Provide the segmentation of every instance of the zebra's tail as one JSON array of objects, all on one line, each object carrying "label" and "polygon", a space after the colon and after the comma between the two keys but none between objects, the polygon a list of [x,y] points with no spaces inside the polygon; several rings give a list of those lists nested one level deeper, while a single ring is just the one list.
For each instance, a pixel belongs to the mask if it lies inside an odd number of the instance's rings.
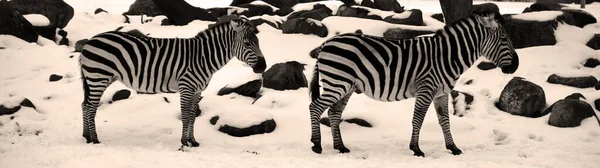
[{"label": "zebra's tail", "polygon": [[312,78],[310,83],[309,90],[311,96],[311,100],[313,101],[320,97],[319,75],[318,66],[318,62],[317,62],[314,69]]}]

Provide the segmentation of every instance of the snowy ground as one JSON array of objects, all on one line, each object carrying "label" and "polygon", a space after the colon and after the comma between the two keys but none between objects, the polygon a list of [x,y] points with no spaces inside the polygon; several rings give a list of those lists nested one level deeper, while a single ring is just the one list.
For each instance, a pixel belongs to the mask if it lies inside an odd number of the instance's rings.
[{"label": "snowy ground", "polygon": [[[373,101],[363,95],[355,95],[351,99],[342,118],[360,117],[372,123],[374,128],[361,127],[354,124],[343,123],[341,127],[346,145],[352,152],[348,154],[340,154],[332,148],[331,132],[328,127],[322,126],[324,154],[316,155],[310,149],[310,126],[308,108],[309,99],[306,88],[294,91],[282,91],[265,90],[264,96],[252,106],[252,99],[236,96],[216,96],[217,91],[226,84],[238,83],[252,74],[250,69],[234,59],[213,78],[200,104],[204,114],[196,119],[195,134],[201,146],[185,152],[176,151],[180,144],[181,123],[178,119],[178,94],[134,95],[129,99],[100,106],[96,120],[100,143],[96,145],[87,144],[81,135],[82,125],[80,104],[83,96],[79,77],[78,56],[71,48],[51,44],[41,45],[23,43],[6,36],[0,36],[0,46],[7,48],[0,50],[0,102],[14,102],[23,97],[30,99],[38,109],[22,108],[12,120],[9,116],[0,116],[0,167],[7,168],[48,167],[288,167],[522,167],[597,167],[600,163],[600,129],[596,120],[589,117],[577,128],[558,128],[547,125],[548,116],[535,119],[513,116],[496,109],[493,104],[505,84],[514,76],[521,76],[543,87],[549,104],[575,92],[582,93],[591,102],[600,97],[600,93],[593,89],[578,89],[545,83],[546,77],[555,72],[590,75],[600,78],[600,67],[593,69],[583,67],[582,62],[588,58],[600,58],[600,52],[587,48],[580,39],[590,32],[600,33],[597,23],[582,31],[567,26],[560,28],[562,42],[556,45],[518,49],[521,65],[514,75],[504,75],[497,69],[484,72],[473,68],[462,76],[456,89],[475,95],[475,101],[471,111],[464,117],[451,116],[452,130],[455,141],[465,154],[453,156],[444,147],[442,133],[432,108],[421,131],[420,145],[427,158],[416,158],[408,148],[414,99],[391,103]],[[87,1],[65,0],[76,9],[76,15],[66,28],[72,41],[90,37],[97,33],[114,29],[122,24],[118,14],[126,10],[133,0],[105,0],[92,3]],[[268,65],[293,60],[308,64],[305,73],[309,79],[315,62],[307,53],[326,39],[311,35],[285,35],[266,25],[261,25],[259,37]],[[241,138],[232,137],[219,132],[208,120],[217,113],[255,113],[259,116],[271,116],[277,123],[277,129],[272,133]],[[158,23],[129,25],[157,37],[188,37],[207,27],[209,22],[196,21],[187,26],[177,27],[172,26],[160,27]],[[416,8],[431,13],[440,11],[438,1],[400,1],[407,9]],[[519,13],[530,3],[498,3],[502,13]],[[112,94],[125,86],[114,84],[105,94],[103,100],[107,101]],[[66,76],[66,79],[50,83],[47,78],[53,73]],[[98,6],[113,14],[90,15]],[[600,4],[586,9],[600,18]],[[380,30],[369,28],[363,31],[375,34]],[[345,25],[332,28],[343,32]],[[461,85],[471,78],[474,84]],[[336,22],[336,18],[329,18],[331,26]],[[164,102],[165,96],[171,103]]]}]

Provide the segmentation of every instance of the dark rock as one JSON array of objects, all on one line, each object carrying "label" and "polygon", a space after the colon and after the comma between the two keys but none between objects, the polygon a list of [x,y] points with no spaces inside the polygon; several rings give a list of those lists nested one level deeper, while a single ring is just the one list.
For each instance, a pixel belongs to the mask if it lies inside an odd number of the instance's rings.
[{"label": "dark rock", "polygon": [[252,135],[259,134],[269,133],[275,130],[276,126],[276,122],[272,119],[264,121],[258,125],[254,125],[250,127],[244,128],[237,128],[232,126],[226,125],[221,126],[218,130],[231,136],[238,137],[243,137]]},{"label": "dark rock", "polygon": [[43,27],[35,27],[35,29],[38,33],[41,36],[52,41],[55,41],[56,39],[56,29],[55,27],[51,27],[45,26]]},{"label": "dark rock", "polygon": [[515,77],[505,86],[499,98],[499,109],[507,112],[511,114],[529,117],[533,116],[535,113],[539,113],[544,107],[546,104],[546,100],[544,90],[539,86],[520,77]]},{"label": "dark rock", "polygon": [[388,16],[383,19],[385,22],[397,24],[411,25],[418,26],[423,26],[425,25],[423,21],[423,16],[421,11],[417,9],[412,9],[404,12],[411,12],[408,18],[395,18],[396,15],[394,15]]},{"label": "dark rock", "polygon": [[163,97],[163,98],[166,103],[170,103],[170,102],[167,97]]},{"label": "dark rock", "polygon": [[24,100],[19,104],[24,107],[29,107],[35,109],[36,109],[35,105],[31,102],[32,101],[26,98],[24,98]]},{"label": "dark rock", "polygon": [[162,20],[161,21],[161,26],[165,26],[172,25],[171,21],[167,18],[166,18]]},{"label": "dark rock", "polygon": [[58,33],[61,37],[60,42],[59,40],[59,45],[64,45],[69,46],[70,44],[69,39],[67,37],[68,32],[67,34],[67,32],[61,29],[58,32]]},{"label": "dark rock", "polygon": [[21,108],[21,106],[10,107],[6,107],[5,105],[0,104],[0,116],[4,115],[8,115],[13,114],[20,110]]},{"label": "dark rock", "polygon": [[173,25],[186,25],[190,22],[194,20],[214,21],[218,18],[212,15],[206,10],[201,8],[195,7],[191,5],[184,0],[152,0],[157,7],[162,10],[169,19]]},{"label": "dark rock", "polygon": [[363,34],[362,30],[360,29],[358,29],[354,32],[357,34]]},{"label": "dark rock", "polygon": [[94,12],[94,14],[102,13],[103,12],[108,14],[108,12],[101,8],[97,8]]},{"label": "dark rock", "polygon": [[595,115],[593,108],[589,104],[584,101],[573,99],[564,99],[556,102],[552,107],[549,118],[548,123],[550,125],[558,127],[575,127],[580,125],[582,120],[589,117]]},{"label": "dark rock", "polygon": [[275,11],[273,11],[273,8],[269,6],[264,5],[248,4],[239,5],[239,7],[240,7],[248,9],[238,14],[248,17],[258,16],[267,15],[273,15]]},{"label": "dark rock", "polygon": [[58,81],[64,78],[62,77],[64,76],[54,74],[50,74],[52,75],[49,77],[49,82],[53,82]]},{"label": "dark rock", "polygon": [[560,84],[573,87],[582,88],[587,88],[594,87],[594,86],[598,81],[594,76],[576,77],[562,77],[558,75],[554,74],[553,74],[548,77],[547,82],[549,83],[556,84]]},{"label": "dark rock", "polygon": [[318,47],[310,51],[309,56],[310,54],[311,58],[317,58],[320,51],[320,47]]},{"label": "dark rock", "polygon": [[213,117],[209,120],[210,124],[215,125],[219,119],[219,116],[215,116]]},{"label": "dark rock", "polygon": [[376,8],[385,11],[393,11],[397,13],[401,13],[404,12],[404,7],[399,4],[397,0],[374,0],[374,4]]},{"label": "dark rock", "polygon": [[[303,3],[319,1],[321,0],[262,0],[262,1],[274,6],[278,8],[290,8],[299,3]],[[233,0],[230,6],[239,6],[243,4],[247,4],[256,0]]]},{"label": "dark rock", "polygon": [[63,37],[66,37],[68,34],[69,33],[62,29],[58,29],[60,30],[56,33],[59,35]]},{"label": "dark rock", "polygon": [[594,58],[588,58],[584,64],[584,67],[593,68],[597,67],[596,66],[600,65],[600,61],[598,59]]},{"label": "dark rock", "polygon": [[47,27],[59,28],[63,28],[67,25],[74,15],[74,9],[69,5],[62,0],[11,0],[10,3],[12,3],[13,7],[23,15],[28,14],[39,14],[43,15],[49,19],[50,23]]},{"label": "dark rock", "polygon": [[268,25],[277,29],[281,29],[280,28],[281,23],[277,22],[273,22],[269,20],[261,19],[263,18],[260,18],[251,20],[250,21],[253,25],[258,26],[262,24],[268,24]]},{"label": "dark rock", "polygon": [[562,5],[555,2],[537,2],[535,3],[534,3],[524,10],[523,13],[533,12],[540,11],[554,11],[559,10],[564,7],[567,7],[564,5]]},{"label": "dark rock", "polygon": [[587,46],[595,50],[600,50],[600,34],[596,34],[586,43],[586,47]]},{"label": "dark rock", "polygon": [[473,79],[469,79],[471,80],[467,80],[464,84],[465,85],[469,85],[473,83]]},{"label": "dark rock", "polygon": [[382,20],[384,19],[380,17],[382,16],[374,15],[369,15],[370,11],[366,9],[343,5],[339,7],[337,12],[336,15],[337,16],[352,17],[369,19],[378,20]]},{"label": "dark rock", "polygon": [[[452,98],[452,102],[454,109],[453,115],[454,115],[461,117],[465,115],[463,114],[469,113],[466,111],[470,110],[470,106],[471,106],[474,100],[474,97],[470,94],[462,92],[456,91],[457,90],[452,90],[450,94],[451,98]],[[463,109],[458,106],[459,101],[461,102],[459,103],[465,104],[465,108]],[[458,97],[461,96],[463,97]]]},{"label": "dark rock", "polygon": [[220,96],[233,93],[236,93],[243,96],[252,97],[256,98],[258,93],[260,90],[262,86],[262,81],[259,79],[251,81],[250,81],[244,84],[234,88],[230,88],[226,86],[219,90],[220,91],[216,94]]},{"label": "dark rock", "polygon": [[383,33],[383,37],[387,39],[393,40],[408,39],[413,38],[418,36],[427,34],[431,34],[436,33],[432,31],[420,30],[415,30],[400,28],[393,28],[387,30]]},{"label": "dark rock", "polygon": [[600,80],[595,86],[596,91],[597,90],[600,90]]},{"label": "dark rock", "polygon": [[130,97],[131,93],[132,92],[126,89],[123,89],[118,91],[112,96],[112,102],[113,102],[126,99]]},{"label": "dark rock", "polygon": [[585,11],[576,9],[563,9],[562,11],[566,13],[570,13],[573,17],[574,23],[571,25],[577,26],[582,28],[587,25],[597,23],[597,19],[591,14]]},{"label": "dark rock", "polygon": [[499,8],[496,4],[492,3],[484,3],[480,4],[474,4],[471,9],[472,13],[500,13]]},{"label": "dark rock", "polygon": [[266,88],[270,88],[276,90],[294,90],[298,89],[302,87],[307,87],[307,80],[303,72],[305,64],[300,63],[295,61],[291,61],[284,63],[278,63],[274,65],[262,74],[263,80],[263,86]]},{"label": "dark rock", "polygon": [[332,13],[333,11],[326,6],[321,4],[315,4],[312,10],[304,11],[300,11],[292,13],[288,16],[288,19],[299,18],[309,18],[321,21],[325,18],[333,15]]},{"label": "dark rock", "polygon": [[482,62],[476,66],[481,70],[485,70],[484,71],[496,68],[498,67],[493,63],[492,62],[488,62],[484,61],[485,62]]},{"label": "dark rock", "polygon": [[352,123],[356,124],[360,126],[367,127],[371,128],[373,126],[370,123],[362,119],[358,118],[352,118],[350,119],[344,119],[343,121],[350,123]]},{"label": "dark rock", "polygon": [[25,41],[30,42],[37,42],[38,34],[36,30],[33,26],[29,21],[25,19],[21,13],[14,9],[11,3],[5,0],[0,0],[0,26],[0,34],[5,34],[12,35]]},{"label": "dark rock", "polygon": [[288,19],[281,25],[281,29],[284,34],[298,33],[307,34],[314,34],[320,37],[326,37],[328,33],[327,27],[320,22],[320,21],[308,18],[296,18],[292,19]]},{"label": "dark rock", "polygon": [[153,1],[154,0],[137,0],[128,8],[130,9],[126,12],[122,14],[127,15],[145,15],[153,17],[156,16],[161,15],[165,15],[165,12],[158,8]]},{"label": "dark rock", "polygon": [[[371,8],[376,8],[376,7],[375,3],[371,0],[362,0],[360,5],[363,6]],[[352,1],[354,0],[350,0]]]},{"label": "dark rock", "polygon": [[[222,16],[230,15],[235,14],[240,14],[236,12],[238,11],[236,10],[231,9],[234,7],[216,7],[214,8],[207,8],[206,10],[212,15],[218,18]],[[233,12],[228,12],[231,10]]]},{"label": "dark rock", "polygon": [[432,15],[431,16],[431,17],[443,23],[444,23],[444,15],[441,13],[437,13]]},{"label": "dark rock", "polygon": [[503,25],[515,48],[522,48],[535,46],[548,45],[552,45],[556,44],[556,38],[554,32],[560,22],[562,22],[573,25],[574,21],[571,14],[564,14],[559,16],[553,20],[545,21],[538,21],[520,20],[513,17],[507,20],[505,24]]},{"label": "dark rock", "polygon": [[83,49],[85,45],[89,40],[87,39],[84,39],[77,41],[75,45],[75,51],[77,52],[81,52]]}]

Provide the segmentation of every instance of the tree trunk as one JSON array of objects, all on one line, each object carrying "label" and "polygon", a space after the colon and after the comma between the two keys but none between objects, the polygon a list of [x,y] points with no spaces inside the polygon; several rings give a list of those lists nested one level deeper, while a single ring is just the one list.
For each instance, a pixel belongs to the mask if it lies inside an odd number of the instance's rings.
[{"label": "tree trunk", "polygon": [[463,18],[471,15],[471,10],[473,2],[473,0],[439,0],[445,20],[445,22],[447,25]]}]

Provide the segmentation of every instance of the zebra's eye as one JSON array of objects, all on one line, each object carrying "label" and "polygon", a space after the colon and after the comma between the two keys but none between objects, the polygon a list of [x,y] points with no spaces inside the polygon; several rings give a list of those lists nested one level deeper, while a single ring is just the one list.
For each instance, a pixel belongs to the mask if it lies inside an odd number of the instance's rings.
[{"label": "zebra's eye", "polygon": [[244,45],[249,46],[252,44],[248,41],[244,41]]}]

